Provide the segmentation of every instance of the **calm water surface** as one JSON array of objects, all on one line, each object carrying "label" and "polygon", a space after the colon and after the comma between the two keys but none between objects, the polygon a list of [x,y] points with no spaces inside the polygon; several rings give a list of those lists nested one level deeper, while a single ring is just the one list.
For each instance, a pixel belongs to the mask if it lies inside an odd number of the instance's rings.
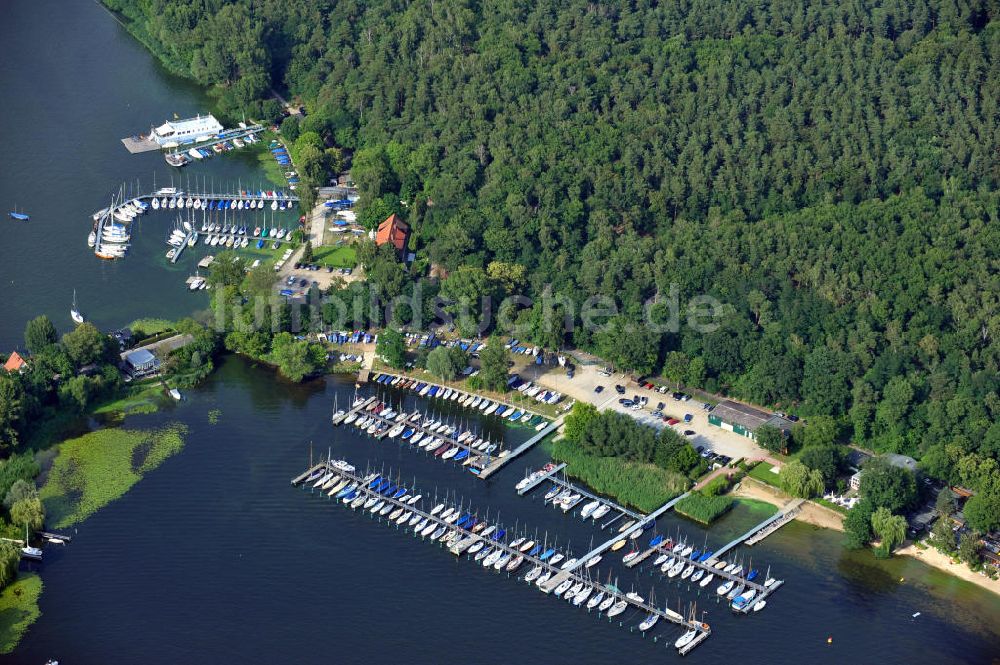
[{"label": "calm water surface", "polygon": [[[230,358],[207,384],[164,413],[131,419],[131,427],[181,420],[190,427],[187,446],[123,497],[82,524],[72,545],[54,552],[44,566],[43,615],[11,662],[39,663],[54,655],[68,663],[295,662],[369,662],[594,663],[678,658],[666,645],[680,634],[672,625],[661,625],[646,639],[628,631],[643,618],[630,611],[613,623],[465,560],[306,490],[291,487],[288,481],[308,465],[310,440],[317,455],[328,450],[358,465],[389,469],[427,494],[450,492],[480,511],[568,546],[578,553],[602,535],[595,527],[543,505],[540,494],[518,498],[512,486],[527,467],[545,462],[544,450],[534,450],[486,484],[452,464],[391,442],[376,443],[349,430],[328,425],[334,395],[343,403],[353,395],[353,383],[337,378],[275,390],[273,373]],[[794,523],[743,555],[787,581],[762,614],[735,618],[711,595],[686,583],[669,583],[645,568],[635,572],[603,562],[598,568],[602,580],[612,571],[620,584],[675,607],[695,602],[716,633],[687,660],[708,663],[739,652],[741,661],[752,663],[986,663],[997,655],[1000,599],[906,559],[881,564],[866,554],[844,552],[836,534]],[[659,521],[659,530],[718,547],[761,516],[742,506],[708,531],[672,516]],[[506,438],[512,444],[529,435],[526,429],[511,429]],[[222,411],[217,425],[208,424],[208,411]]]},{"label": "calm water surface", "polygon": [[[235,190],[239,184],[261,185],[264,181],[255,156],[238,151],[178,170],[167,166],[159,152],[131,156],[119,141],[176,115],[183,117],[212,111],[211,100],[193,84],[170,76],[93,0],[5,0],[0,11],[0,92],[0,139],[6,154],[0,165],[0,209],[4,256],[0,264],[0,350],[22,345],[25,321],[44,312],[63,333],[72,328],[69,312],[74,287],[83,313],[102,329],[114,329],[142,316],[176,318],[208,305],[205,292],[192,294],[183,284],[207,249],[187,250],[177,265],[168,264],[164,240],[175,217],[167,212],[152,212],[141,218],[130,256],[123,261],[103,262],[85,244],[94,212],[107,205],[110,195],[122,185],[140,181],[143,191],[172,184],[187,191],[203,180]],[[6,215],[14,206],[31,214],[30,222],[15,222]],[[291,213],[283,215],[287,227],[295,220]]]},{"label": "calm water surface", "polygon": [[[160,414],[129,419],[128,426],[147,427],[178,420],[190,426],[186,448],[117,501],[80,525],[73,544],[46,557],[41,618],[6,663],[122,663],[236,662],[595,663],[676,659],[671,643],[679,629],[662,624],[645,639],[628,631],[642,619],[631,612],[608,622],[355,513],[287,482],[309,463],[309,444],[358,464],[389,468],[430,495],[450,493],[504,521],[582,551],[603,535],[595,528],[542,505],[541,496],[517,497],[512,486],[524,471],[547,461],[543,449],[534,450],[486,484],[451,464],[390,443],[376,443],[328,424],[332,400],[349,401],[354,387],[340,378],[278,388],[273,373],[231,358],[209,382]],[[172,172],[157,155],[128,156],[118,139],[172,115],[205,111],[211,104],[197,88],[169,76],[99,7],[90,1],[16,0],[4,3],[0,34],[5,56],[0,60],[0,135],[7,152],[0,179],[0,202],[26,208],[33,220],[23,225],[4,220],[4,260],[0,265],[0,349],[19,345],[26,320],[45,312],[64,330],[69,328],[68,305],[74,287],[87,314],[102,328],[122,325],[140,316],[177,317],[204,305],[204,296],[191,296],[181,284],[194,265],[166,266],[160,241],[170,216],[147,216],[130,259],[110,264],[96,260],[85,244],[90,214],[123,179],[168,184]],[[745,555],[787,581],[761,615],[735,618],[709,594],[650,574],[602,564],[598,572],[675,608],[695,602],[716,632],[687,659],[703,664],[737,657],[746,663],[989,663],[1000,655],[1000,599],[909,559],[875,562],[869,554],[844,552],[835,533],[793,523]],[[681,529],[693,539],[716,547],[758,520],[760,514],[742,505],[708,532],[669,515],[657,527],[671,536]],[[261,181],[252,159],[233,154],[183,173],[230,181]],[[504,435],[514,444],[529,432],[515,428]],[[217,425],[207,422],[213,408],[223,413]]]}]

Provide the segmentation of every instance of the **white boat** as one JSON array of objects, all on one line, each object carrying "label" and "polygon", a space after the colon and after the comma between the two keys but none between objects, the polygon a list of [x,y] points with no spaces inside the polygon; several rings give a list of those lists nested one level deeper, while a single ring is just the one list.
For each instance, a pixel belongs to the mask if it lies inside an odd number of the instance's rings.
[{"label": "white boat", "polygon": [[577,562],[577,558],[571,558],[566,560],[561,567],[561,570],[567,570],[574,566]]},{"label": "white boat", "polygon": [[591,517],[596,521],[608,513],[612,509],[607,504],[601,503],[594,511]]},{"label": "white boat", "polygon": [[651,613],[638,627],[641,632],[645,632],[655,626],[659,619],[661,615],[655,613]]},{"label": "white boat", "polygon": [[582,519],[586,519],[590,517],[595,510],[601,505],[601,501],[595,500],[586,504],[581,510],[580,515]]},{"label": "white boat", "polygon": [[625,611],[628,605],[627,601],[623,600],[620,600],[613,605],[606,615],[609,617],[613,617],[618,615]]},{"label": "white boat", "polygon": [[604,599],[604,591],[602,590],[596,594],[590,597],[590,598],[587,602],[587,609],[593,609],[599,605]]},{"label": "white boat", "polygon": [[[760,600],[754,604],[753,609],[754,612],[758,612],[765,608],[766,604],[766,600]],[[919,615],[919,613],[916,614]]]},{"label": "white boat", "polygon": [[735,582],[731,580],[729,580],[718,587],[716,592],[718,596],[723,596],[729,593],[733,587]]},{"label": "white boat", "polygon": [[73,297],[73,301],[70,313],[71,315],[71,319],[77,324],[82,324],[85,320],[83,315],[78,309],[76,298],[76,292],[74,288]]},{"label": "white boat", "polygon": [[605,611],[609,608],[614,604],[616,600],[615,596],[611,593],[609,593],[608,596],[599,603],[598,608],[599,611]]},{"label": "white boat", "polygon": [[626,594],[626,599],[636,603],[640,604],[644,602],[644,598],[638,594],[634,592],[630,592]]},{"label": "white boat", "polygon": [[585,565],[586,568],[590,568],[594,566],[602,560],[602,555],[596,555],[588,560]]},{"label": "white boat", "polygon": [[694,630],[690,630],[676,640],[674,646],[679,649],[684,647],[691,643],[696,636],[698,632]]},{"label": "white boat", "polygon": [[182,396],[178,389],[173,388],[168,391],[171,397],[175,400],[180,401],[182,398]]},{"label": "white boat", "polygon": [[706,587],[711,583],[714,578],[714,573],[712,573],[702,579],[699,583],[700,587]]}]

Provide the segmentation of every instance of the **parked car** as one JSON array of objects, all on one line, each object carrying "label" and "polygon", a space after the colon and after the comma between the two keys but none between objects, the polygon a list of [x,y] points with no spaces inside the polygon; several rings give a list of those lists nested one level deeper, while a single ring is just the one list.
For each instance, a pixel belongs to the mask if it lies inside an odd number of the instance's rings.
[{"label": "parked car", "polygon": [[639,410],[643,407],[638,403],[633,403],[630,408],[633,410]]},{"label": "parked car", "polygon": [[687,394],[682,394],[681,399],[681,401],[689,401],[691,398],[691,396]]},{"label": "parked car", "polygon": [[797,422],[799,421],[799,417],[795,415],[789,414],[786,418],[791,422]]},{"label": "parked car", "polygon": [[648,403],[648,398],[644,396],[642,396],[639,401],[640,405],[640,406],[645,407]]},{"label": "parked car", "polygon": [[596,386],[595,385],[594,392],[598,394],[599,394],[603,392],[604,388],[604,386],[600,385]]},{"label": "parked car", "polygon": [[692,414],[685,414],[684,417],[684,422],[686,423],[690,423],[693,419],[693,418]]},{"label": "parked car", "polygon": [[630,407],[634,404],[633,401],[625,398],[622,398],[618,400],[619,404],[624,405],[622,406]]},{"label": "parked car", "polygon": [[683,433],[684,436],[689,436],[687,437],[693,436],[697,433],[696,432],[692,430],[685,430]]},{"label": "parked car", "polygon": [[663,385],[657,388],[657,392],[662,393],[660,394],[665,394],[668,390],[667,386]]},{"label": "parked car", "polygon": [[615,388],[616,392],[621,395],[624,395],[626,391],[624,387],[616,383]]},{"label": "parked car", "polygon": [[673,392],[671,396],[676,401],[680,401],[682,396],[683,396],[683,393],[677,392]]},{"label": "parked car", "polygon": [[705,449],[706,448],[702,445],[700,445],[695,448],[696,452],[700,455]]},{"label": "parked car", "polygon": [[573,370],[571,369],[567,371],[567,377],[570,379],[574,378],[575,374]]},{"label": "parked car", "polygon": [[657,411],[661,411],[665,408],[665,404],[662,402],[658,402],[656,409]]},{"label": "parked car", "polygon": [[670,426],[676,425],[680,422],[678,419],[674,418],[669,418],[667,421],[667,425]]},{"label": "parked car", "polygon": [[611,372],[609,368],[603,368],[597,372],[599,375],[605,377],[609,377],[611,376]]}]

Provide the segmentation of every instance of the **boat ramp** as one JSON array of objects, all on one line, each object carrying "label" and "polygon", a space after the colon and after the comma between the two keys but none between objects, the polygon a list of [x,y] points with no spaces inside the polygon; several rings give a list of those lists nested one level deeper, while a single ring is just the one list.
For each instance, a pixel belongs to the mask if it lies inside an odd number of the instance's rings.
[{"label": "boat ramp", "polygon": [[[602,592],[623,607],[641,610],[648,617],[656,615],[659,619],[679,626],[688,632],[695,631],[691,639],[677,650],[685,655],[711,635],[711,628],[708,624],[688,619],[673,610],[652,605],[634,594],[624,594],[614,586],[597,583],[577,572],[579,565],[557,566],[509,544],[502,536],[480,537],[478,529],[458,525],[457,520],[442,517],[447,511],[442,512],[440,508],[425,510],[418,501],[413,503],[409,493],[396,498],[394,494],[372,488],[372,483],[381,478],[376,473],[362,477],[354,467],[342,461],[327,460],[314,465],[292,479],[291,483],[315,489],[328,494],[336,492],[340,482],[350,483],[349,487],[356,487],[342,503],[356,509],[370,505],[369,511],[380,523],[385,515],[387,525],[408,531],[413,526],[413,535],[443,543],[447,537],[451,540],[450,552],[479,562],[482,557],[482,546],[475,557],[468,553],[469,547],[481,541],[501,560],[514,562],[517,557],[522,557],[520,564],[492,566],[495,570],[506,569],[509,575],[526,563],[534,567],[533,574],[549,575],[548,581],[538,586],[543,593],[550,594],[560,585],[568,581],[567,589],[577,586],[583,590],[590,588]],[[526,576],[518,579],[528,582],[534,580]],[[416,495],[418,490],[411,488],[406,491]],[[466,509],[458,508],[459,514],[466,513]],[[425,527],[417,532],[417,523]]]}]

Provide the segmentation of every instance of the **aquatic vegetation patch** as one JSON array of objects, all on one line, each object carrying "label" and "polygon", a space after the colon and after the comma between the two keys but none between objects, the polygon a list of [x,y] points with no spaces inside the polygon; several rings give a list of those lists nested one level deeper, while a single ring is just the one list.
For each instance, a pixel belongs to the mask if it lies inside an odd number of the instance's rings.
[{"label": "aquatic vegetation patch", "polygon": [[104,429],[62,442],[40,493],[52,527],[63,528],[82,521],[102,507],[122,496],[148,472],[158,467],[163,461],[183,448],[187,428],[180,424],[173,424],[161,429],[150,431],[118,429]]},{"label": "aquatic vegetation patch", "polygon": [[208,414],[208,420],[209,424],[214,425],[218,424],[220,418],[223,412],[219,409],[211,409]]},{"label": "aquatic vegetation patch", "polygon": [[97,416],[104,416],[112,420],[120,420],[129,415],[151,414],[158,411],[161,403],[165,400],[162,387],[159,382],[128,386],[118,398],[102,404],[92,412]]},{"label": "aquatic vegetation patch", "polygon": [[727,512],[733,505],[734,499],[728,496],[708,495],[698,492],[693,492],[688,496],[682,499],[674,506],[674,510],[678,513],[703,524],[708,524]]},{"label": "aquatic vegetation patch", "polygon": [[26,631],[41,615],[38,602],[43,586],[41,579],[37,574],[30,573],[20,575],[18,579],[4,589],[0,596],[0,653],[7,654],[13,651]]}]

